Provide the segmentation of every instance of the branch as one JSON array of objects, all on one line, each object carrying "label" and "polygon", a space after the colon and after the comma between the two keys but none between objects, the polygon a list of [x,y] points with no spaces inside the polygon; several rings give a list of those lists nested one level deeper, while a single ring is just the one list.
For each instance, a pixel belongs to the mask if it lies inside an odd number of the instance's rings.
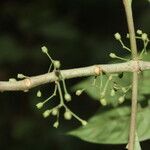
[{"label": "branch", "polygon": [[[129,62],[113,64],[109,64],[95,65],[87,67],[78,68],[74,69],[62,70],[60,71],[63,77],[66,79],[81,77],[91,76],[98,75],[96,71],[98,69],[101,71],[108,73],[127,72],[141,71],[148,70],[150,69],[150,62],[142,61],[129,61]],[[58,79],[58,78],[55,74],[55,72],[50,72],[52,73],[48,73],[41,75],[30,77],[27,78],[23,80],[11,82],[9,81],[0,81],[0,90],[1,92],[6,91],[28,91],[28,90],[37,86],[45,84],[51,82],[57,81]]]},{"label": "branch", "polygon": [[[130,128],[129,137],[128,150],[134,150],[135,141],[136,125],[137,106],[137,102],[138,88],[138,73],[136,70],[133,74],[132,83],[132,100],[131,111]],[[124,5],[126,13],[127,20],[129,33],[130,41],[131,51],[132,55],[132,59],[138,61],[137,47],[136,42],[135,33],[133,17],[132,10],[132,3],[131,5],[132,1],[130,0],[123,0]]]},{"label": "branch", "polygon": [[131,5],[131,0],[123,0],[124,5],[127,19],[129,33],[130,39],[131,51],[133,60],[138,60],[137,47],[136,43],[135,34],[134,24]]}]

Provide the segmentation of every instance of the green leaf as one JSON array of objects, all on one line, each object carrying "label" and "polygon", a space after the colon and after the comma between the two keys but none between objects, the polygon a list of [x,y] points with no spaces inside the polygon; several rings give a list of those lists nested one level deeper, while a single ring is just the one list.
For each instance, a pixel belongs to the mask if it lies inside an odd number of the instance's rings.
[{"label": "green leaf", "polygon": [[[124,93],[123,92],[121,89],[117,90],[113,96],[110,94],[113,92],[111,92],[114,86],[114,82],[115,83],[119,86],[121,85],[122,87],[126,87],[130,86],[131,82],[130,83],[132,75],[131,73],[124,73],[123,77],[121,78],[117,76],[119,75],[115,74],[114,75],[114,76],[111,82],[110,80],[106,91],[105,94],[104,98],[106,99],[108,105],[109,104],[113,104],[111,105],[115,106],[119,104],[119,97],[123,96]],[[93,77],[88,78],[88,79],[81,82],[74,87],[74,89],[85,89],[85,92],[91,97],[95,100],[96,100],[100,101],[101,97],[101,93],[103,92],[104,88],[105,85],[108,79],[108,76],[106,75],[101,76],[103,77],[99,76],[96,79],[95,85],[92,84],[93,80],[94,80]],[[100,87],[101,77],[102,79],[102,87],[100,91]]]},{"label": "green leaf", "polygon": [[[126,106],[127,107],[120,107],[112,109],[108,109],[107,107],[102,107],[100,111],[87,122],[89,122],[87,126],[79,128],[71,132],[68,134],[76,136],[86,141],[95,143],[112,144],[118,144],[127,143],[128,139],[129,126],[130,116],[130,108]],[[85,91],[92,99],[100,101],[100,94],[104,87],[106,82],[107,82],[109,77],[108,73],[101,78],[101,76],[97,77],[94,86],[93,83],[94,79],[95,78],[91,77],[81,82],[74,87],[74,89],[85,89]],[[118,105],[118,98],[122,95],[122,91],[118,90],[115,93],[115,95],[111,94],[111,90],[113,89],[113,84],[115,83],[120,86],[125,87],[131,85],[132,79],[132,73],[124,73],[121,77],[117,75],[113,76],[112,82],[109,82],[105,95],[106,101],[107,99],[108,104],[117,105]],[[143,108],[138,112],[137,123],[139,140],[142,141],[148,139],[150,139],[150,129],[149,131],[150,119],[149,115],[150,111],[150,104],[147,108]],[[138,98],[139,102],[144,101],[148,101],[147,97],[150,93],[150,87],[149,89],[150,81],[150,71],[144,71],[139,74],[139,87]],[[126,99],[130,100],[131,98],[131,90],[126,94]],[[144,56],[143,60],[150,60],[150,56],[149,54]],[[100,92],[100,87],[101,81],[102,79],[103,87],[102,85],[102,90]],[[136,143],[137,149],[139,148],[138,143]]]},{"label": "green leaf", "polygon": [[[123,107],[119,107],[112,109],[107,110],[109,111],[103,110],[107,108],[101,108],[99,112],[94,116],[90,119],[89,119],[88,123],[85,127],[81,127],[77,129],[70,132],[69,131],[69,135],[72,135],[77,137],[83,140],[94,143],[103,144],[124,144],[128,142],[129,123],[130,121],[130,107],[125,106]],[[145,140],[150,139],[150,127],[149,129],[150,123],[150,118],[149,116],[150,112],[150,108],[149,106],[147,107],[142,109],[138,112],[137,119],[137,131],[139,138],[140,141],[144,141]]]},{"label": "green leaf", "polygon": [[[130,86],[132,82],[132,73],[121,73],[113,77],[112,81],[109,82],[105,95],[105,98],[108,104],[113,104],[111,105],[117,106],[119,103],[119,97],[123,95],[124,94],[123,91],[119,90],[118,89],[112,97],[111,92],[111,91],[113,88],[114,83],[115,83],[119,86],[124,87]],[[85,89],[85,91],[92,99],[100,101],[101,96],[100,95],[104,88],[106,81],[107,83],[108,77],[108,73],[107,75],[99,76],[97,77],[94,86],[93,83],[94,79],[95,78],[91,77],[81,82],[74,86],[74,90],[83,89]],[[140,73],[139,74],[139,86],[138,99],[139,101],[144,100],[145,100],[145,96],[150,94],[150,87],[149,89],[150,81],[150,71],[148,70],[149,71],[144,71]],[[131,98],[131,90],[129,90],[125,97],[125,98],[130,100]],[[148,54],[143,56],[143,60],[150,60],[150,55],[148,52]],[[102,86],[102,90],[100,90],[100,89],[101,79],[103,84]]]}]

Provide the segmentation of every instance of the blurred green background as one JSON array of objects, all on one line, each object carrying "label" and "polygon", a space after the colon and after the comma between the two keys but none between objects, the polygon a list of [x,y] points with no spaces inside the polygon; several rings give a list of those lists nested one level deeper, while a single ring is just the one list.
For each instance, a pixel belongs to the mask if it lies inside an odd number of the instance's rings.
[{"label": "blurred green background", "polygon": [[[108,56],[110,52],[114,52],[119,55],[127,55],[127,53],[123,51],[120,45],[114,40],[113,35],[114,33],[119,32],[126,38],[127,29],[126,20],[123,5],[121,0],[42,0],[1,0],[0,5],[0,80],[7,80],[11,77],[16,77],[18,73],[22,73],[28,76],[38,75],[47,72],[49,65],[49,61],[47,57],[41,53],[40,47],[44,45],[48,47],[51,55],[54,59],[59,59],[62,63],[62,69],[72,68],[100,63],[106,63],[110,60]],[[47,119],[43,118],[40,111],[35,108],[35,104],[42,100],[36,97],[36,90],[41,89],[44,99],[48,96],[52,90],[53,85],[45,85],[31,90],[27,93],[19,92],[8,92],[0,93],[0,150],[28,150],[32,149],[41,150],[39,149],[48,150],[52,149],[61,150],[79,150],[83,149],[92,150],[96,150],[100,149],[105,150],[114,150],[124,149],[125,145],[101,145],[88,143],[73,137],[65,135],[66,132],[79,126],[80,124],[74,119],[68,122],[61,117],[61,123],[59,129],[55,129],[51,126],[55,120],[51,117]],[[133,7],[136,29],[141,29],[145,32],[150,33],[150,4],[145,0],[133,1]],[[71,109],[83,118],[87,119],[93,115],[99,107],[98,103],[92,100],[85,94],[79,97],[75,97],[73,93],[73,101],[68,105]],[[82,80],[80,79],[67,80],[68,90],[75,84]],[[142,143],[142,147],[144,150],[148,150],[150,146],[150,143],[147,141]]]}]

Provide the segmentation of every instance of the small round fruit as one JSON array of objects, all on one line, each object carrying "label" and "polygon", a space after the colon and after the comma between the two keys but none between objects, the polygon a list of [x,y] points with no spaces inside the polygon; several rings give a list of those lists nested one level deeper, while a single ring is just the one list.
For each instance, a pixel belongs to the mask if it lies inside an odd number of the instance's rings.
[{"label": "small round fruit", "polygon": [[67,120],[71,120],[72,116],[72,114],[68,111],[67,110],[64,114],[64,118]]},{"label": "small round fruit", "polygon": [[58,69],[59,69],[61,65],[60,62],[61,61],[56,60],[55,59],[53,63],[55,68]]},{"label": "small round fruit", "polygon": [[66,93],[64,97],[66,101],[71,101],[71,95],[67,93]]},{"label": "small round fruit", "polygon": [[52,111],[52,115],[55,116],[58,114],[58,109],[56,108],[55,107]]}]

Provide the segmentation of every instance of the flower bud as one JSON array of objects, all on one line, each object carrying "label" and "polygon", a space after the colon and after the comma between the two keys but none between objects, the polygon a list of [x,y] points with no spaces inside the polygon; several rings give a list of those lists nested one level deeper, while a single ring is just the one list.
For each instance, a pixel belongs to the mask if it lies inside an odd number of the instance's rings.
[{"label": "flower bud", "polygon": [[42,95],[41,91],[39,90],[38,89],[37,96],[37,97],[41,97]]},{"label": "flower bud", "polygon": [[127,91],[125,87],[122,87],[122,90],[125,94],[126,92]]},{"label": "flower bud", "polygon": [[60,62],[61,61],[55,60],[53,62],[54,68],[59,69],[61,65]]},{"label": "flower bud", "polygon": [[57,120],[53,125],[53,127],[58,128],[59,124],[59,122]]},{"label": "flower bud", "polygon": [[18,79],[22,79],[27,77],[22,74],[18,74],[17,77]]},{"label": "flower bud", "polygon": [[105,98],[104,98],[100,100],[100,103],[104,106],[108,105],[107,104],[107,102]]},{"label": "flower bud", "polygon": [[41,47],[43,53],[48,53],[48,51],[47,47],[43,46],[44,47]]},{"label": "flower bud", "polygon": [[115,53],[111,53],[108,55],[112,58],[116,58],[117,57]]},{"label": "flower bud", "polygon": [[86,126],[87,125],[87,121],[84,120],[81,122],[83,126]]},{"label": "flower bud", "polygon": [[52,111],[52,115],[55,116],[58,114],[58,109],[57,108],[53,108]]},{"label": "flower bud", "polygon": [[116,90],[112,89],[110,94],[111,96],[115,96],[115,91]]},{"label": "flower bud", "polygon": [[36,104],[36,106],[39,110],[40,109],[43,107],[44,103],[40,102],[41,103]]},{"label": "flower bud", "polygon": [[121,35],[119,33],[115,33],[114,36],[116,40],[121,40]]},{"label": "flower bud", "polygon": [[51,112],[51,110],[46,110],[43,114],[44,119],[45,118],[49,116]]},{"label": "flower bud", "polygon": [[137,33],[137,34],[141,35],[142,34],[142,30],[139,30],[138,28]]},{"label": "flower bud", "polygon": [[71,120],[72,116],[72,114],[68,111],[67,110],[64,114],[64,118],[67,120]]},{"label": "flower bud", "polygon": [[77,90],[76,93],[77,96],[80,96],[82,94],[83,90]]},{"label": "flower bud", "polygon": [[124,102],[125,98],[125,96],[120,96],[118,100],[120,104]]},{"label": "flower bud", "polygon": [[64,95],[65,100],[67,101],[71,101],[71,95],[67,93]]},{"label": "flower bud", "polygon": [[141,37],[142,37],[142,40],[147,40],[148,38],[147,34],[145,33],[143,33]]}]

